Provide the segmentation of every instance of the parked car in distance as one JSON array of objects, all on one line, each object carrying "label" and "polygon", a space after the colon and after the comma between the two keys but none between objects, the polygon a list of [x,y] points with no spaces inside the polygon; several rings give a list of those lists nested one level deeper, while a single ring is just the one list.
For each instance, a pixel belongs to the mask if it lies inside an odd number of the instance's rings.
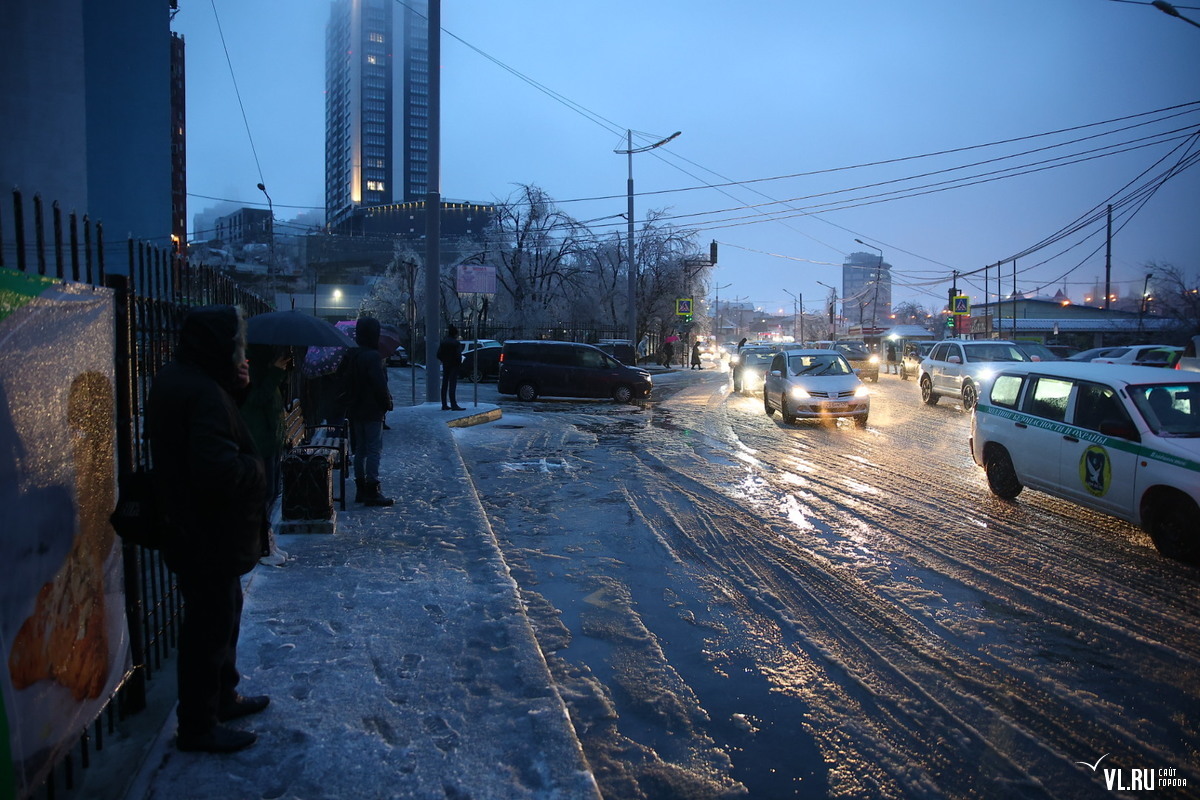
[{"label": "parked car in distance", "polygon": [[1106,352],[1091,360],[1097,363],[1120,364],[1161,367],[1172,367],[1175,361],[1184,349],[1180,347],[1161,345],[1137,345],[1116,349],[1120,352]]},{"label": "parked car in distance", "polygon": [[763,392],[764,411],[770,417],[778,408],[785,423],[792,424],[798,419],[834,419],[848,416],[861,428],[867,424],[870,407],[870,395],[865,385],[845,357],[836,351],[813,349],[779,351],[774,354],[765,377]]},{"label": "parked car in distance", "polygon": [[459,375],[461,379],[473,381],[480,381],[498,377],[502,345],[494,344],[473,349],[464,355]]},{"label": "parked car in distance", "polygon": [[908,380],[910,376],[915,378],[918,374],[920,363],[938,342],[932,341],[907,342],[904,347],[904,352],[899,367],[899,375],[902,380]]},{"label": "parked car in distance", "polygon": [[764,376],[771,362],[773,355],[778,351],[774,347],[758,345],[742,347],[731,362],[731,379],[734,393],[755,393],[762,387]]},{"label": "parked car in distance", "polygon": [[635,365],[637,358],[635,347],[632,341],[625,339],[602,339],[595,345],[600,349],[622,363],[629,365]]},{"label": "parked car in distance", "polygon": [[1031,360],[1015,342],[996,340],[956,340],[940,341],[921,362],[918,379],[922,402],[928,405],[935,405],[941,396],[949,396],[959,399],[964,411],[972,411],[978,396],[979,382],[993,373],[997,364],[1007,362],[1027,362]]},{"label": "parked car in distance", "polygon": [[406,349],[402,346],[397,346],[394,352],[386,357],[385,362],[386,366],[397,366],[401,367],[409,365],[409,358]]},{"label": "parked car in distance", "polygon": [[521,401],[532,401],[541,396],[592,398],[610,397],[618,402],[627,403],[634,399],[647,397],[653,388],[650,373],[642,369],[625,365],[593,345],[561,341],[511,340],[503,343],[497,389],[500,394],[516,395]]},{"label": "parked car in distance", "polygon": [[1200,377],[1191,373],[1124,365],[1061,361],[998,365],[995,375],[983,384],[973,417],[970,444],[974,461],[985,470],[991,491],[1003,499],[1013,499],[1027,486],[1143,526],[1162,555],[1200,564],[1200,426]]},{"label": "parked car in distance", "polygon": [[1053,350],[1043,344],[1031,342],[1023,342],[1018,342],[1018,346],[1024,351],[1031,361],[1056,361],[1063,360],[1062,356],[1057,355]]},{"label": "parked car in distance", "polygon": [[1200,336],[1192,336],[1188,342],[1176,363],[1174,368],[1178,370],[1193,371],[1200,371]]},{"label": "parked car in distance", "polygon": [[1150,344],[1140,345],[1092,348],[1072,355],[1067,360],[1078,362],[1121,363],[1146,366],[1173,366],[1174,352],[1182,352],[1182,348]]},{"label": "parked car in distance", "polygon": [[1066,345],[1052,344],[1048,344],[1044,346],[1061,359],[1067,359],[1080,352],[1079,348],[1073,347]]}]

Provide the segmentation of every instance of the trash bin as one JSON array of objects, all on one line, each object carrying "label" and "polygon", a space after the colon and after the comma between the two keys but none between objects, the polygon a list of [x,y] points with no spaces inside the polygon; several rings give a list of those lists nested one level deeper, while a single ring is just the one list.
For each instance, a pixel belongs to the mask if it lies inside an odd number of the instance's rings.
[{"label": "trash bin", "polygon": [[281,462],[283,484],[281,515],[284,520],[330,520],[334,516],[333,493],[333,463],[329,453],[306,448],[295,448]]}]

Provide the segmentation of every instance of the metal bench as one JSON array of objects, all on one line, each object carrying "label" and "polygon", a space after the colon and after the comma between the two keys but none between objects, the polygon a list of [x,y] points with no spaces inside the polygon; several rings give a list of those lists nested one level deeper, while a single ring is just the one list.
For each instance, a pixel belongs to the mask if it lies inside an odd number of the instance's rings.
[{"label": "metal bench", "polygon": [[346,491],[347,475],[350,465],[348,426],[347,422],[310,425],[306,424],[302,407],[298,401],[294,401],[286,413],[284,431],[285,455],[294,450],[300,449],[304,452],[320,452],[329,458],[333,469],[338,475],[338,493],[334,498],[339,504],[342,510],[346,510]]}]

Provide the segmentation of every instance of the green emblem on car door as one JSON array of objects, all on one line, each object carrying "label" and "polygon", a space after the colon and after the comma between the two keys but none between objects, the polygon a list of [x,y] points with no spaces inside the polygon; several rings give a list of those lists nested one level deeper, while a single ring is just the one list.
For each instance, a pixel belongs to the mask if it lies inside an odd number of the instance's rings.
[{"label": "green emblem on car door", "polygon": [[1110,488],[1112,476],[1111,462],[1107,452],[1103,447],[1094,445],[1087,448],[1082,455],[1079,464],[1079,475],[1082,483],[1091,494],[1098,497],[1104,496]]}]

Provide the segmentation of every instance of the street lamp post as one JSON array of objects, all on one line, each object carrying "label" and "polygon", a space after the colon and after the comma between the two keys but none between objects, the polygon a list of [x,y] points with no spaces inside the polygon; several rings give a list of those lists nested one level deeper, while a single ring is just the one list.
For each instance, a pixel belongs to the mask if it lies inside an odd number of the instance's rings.
[{"label": "street lamp post", "polygon": [[1144,318],[1148,309],[1148,282],[1152,277],[1152,273],[1147,273],[1145,277],[1139,312],[1139,335],[1143,332]]},{"label": "street lamp post", "polygon": [[729,288],[732,284],[726,284],[724,285],[715,287],[715,295],[713,327],[713,331],[714,340],[719,339],[720,323],[719,298],[719,293],[721,289]]},{"label": "street lamp post", "polygon": [[634,262],[635,252],[634,238],[635,234],[634,200],[633,155],[655,149],[668,143],[680,135],[680,130],[655,143],[639,148],[632,148],[632,131],[627,128],[627,150],[613,150],[617,154],[626,154],[628,158],[627,201],[627,256],[629,273],[628,278],[628,328],[630,341],[636,344],[637,338],[636,278],[638,273]]},{"label": "street lamp post", "polygon": [[1165,0],[1152,0],[1151,5],[1157,8],[1161,11],[1169,15],[1180,19],[1196,27],[1200,28],[1200,23],[1182,15],[1178,11],[1173,5]]},{"label": "street lamp post", "polygon": [[836,327],[835,316],[837,297],[837,290],[833,287],[817,280],[818,284],[831,290],[831,299],[829,309],[830,331],[830,340],[836,340]]},{"label": "street lamp post", "polygon": [[271,293],[270,304],[272,308],[276,308],[276,295],[277,291],[276,278],[273,202],[265,187],[264,183],[259,182],[257,187],[266,197],[268,203],[270,220],[269,221],[269,249],[268,264],[269,284],[271,288]]}]

